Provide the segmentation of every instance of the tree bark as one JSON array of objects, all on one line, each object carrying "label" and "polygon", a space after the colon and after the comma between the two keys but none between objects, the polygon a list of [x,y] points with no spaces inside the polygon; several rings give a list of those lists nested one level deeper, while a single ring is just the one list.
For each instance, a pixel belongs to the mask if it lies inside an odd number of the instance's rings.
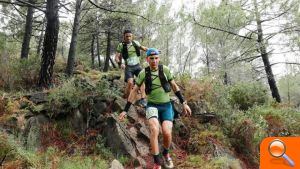
[{"label": "tree bark", "polygon": [[79,27],[80,21],[81,8],[82,0],[76,0],[76,5],[74,21],[73,25],[72,36],[69,51],[67,64],[66,71],[67,75],[70,76],[73,74],[74,65],[75,61],[76,47],[77,43],[77,39]]},{"label": "tree bark", "polygon": [[[30,47],[30,43],[32,32],[32,28],[33,18],[34,8],[30,6],[29,6],[27,10],[26,21],[25,27],[25,31],[22,44],[21,54],[21,58],[23,58],[27,59],[28,57]],[[28,2],[32,4],[36,3],[35,2],[35,0],[29,0]]]},{"label": "tree bark", "polygon": [[107,32],[107,43],[106,56],[105,63],[103,71],[106,72],[108,71],[110,58],[111,43],[111,33],[109,29]]},{"label": "tree bark", "polygon": [[95,36],[93,33],[92,37],[91,48],[91,66],[93,70],[94,68],[94,64],[95,60],[94,62],[95,58],[94,47],[95,40]]},{"label": "tree bark", "polygon": [[52,83],[53,67],[55,62],[55,58],[57,46],[58,37],[59,29],[58,8],[58,1],[60,0],[47,0],[46,11],[47,24],[46,28],[44,41],[43,46],[43,50],[41,63],[40,76],[38,84],[41,87],[49,88],[50,87]]},{"label": "tree bark", "polygon": [[37,48],[37,54],[39,57],[42,48],[42,44],[44,36],[45,26],[46,18],[44,18],[43,21],[42,25],[42,29],[40,35]]},{"label": "tree bark", "polygon": [[101,71],[101,64],[100,51],[99,37],[99,36],[98,34],[96,39],[97,41],[97,54],[98,60],[99,68]]},{"label": "tree bark", "polygon": [[113,67],[113,68],[117,68],[117,67],[115,63],[111,57],[109,57],[109,59]]},{"label": "tree bark", "polygon": [[259,45],[259,49],[264,65],[265,71],[267,76],[268,82],[272,95],[272,96],[277,102],[281,102],[281,98],[278,90],[274,76],[272,70],[269,60],[268,55],[265,44],[264,43],[262,26],[260,17],[260,13],[258,11],[258,5],[256,0],[253,0],[255,11],[257,27],[258,38],[257,41]]}]

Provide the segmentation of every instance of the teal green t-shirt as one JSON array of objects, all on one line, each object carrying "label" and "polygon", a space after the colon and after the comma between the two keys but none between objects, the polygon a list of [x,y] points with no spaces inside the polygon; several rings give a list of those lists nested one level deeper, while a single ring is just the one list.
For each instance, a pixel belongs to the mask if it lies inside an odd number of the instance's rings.
[{"label": "teal green t-shirt", "polygon": [[[127,63],[127,65],[136,65],[140,63],[140,60],[136,53],[135,49],[132,43],[128,44],[127,45],[128,53],[128,57],[126,61]],[[123,47],[123,43],[119,43],[119,45],[117,47],[117,51],[118,53],[122,53]],[[140,48],[141,45],[140,44],[138,41],[134,41],[136,45]]]},{"label": "teal green t-shirt", "polygon": [[[148,102],[156,104],[166,103],[170,101],[169,91],[168,93],[166,93],[161,84],[160,80],[158,76],[158,69],[154,71],[151,70],[151,77],[152,81],[151,92],[147,97]],[[170,70],[167,66],[163,65],[163,71],[166,77],[167,81],[170,81],[174,79],[174,77]],[[136,80],[136,84],[139,86],[143,85],[142,84],[145,80],[145,69],[143,69],[139,74]]]}]

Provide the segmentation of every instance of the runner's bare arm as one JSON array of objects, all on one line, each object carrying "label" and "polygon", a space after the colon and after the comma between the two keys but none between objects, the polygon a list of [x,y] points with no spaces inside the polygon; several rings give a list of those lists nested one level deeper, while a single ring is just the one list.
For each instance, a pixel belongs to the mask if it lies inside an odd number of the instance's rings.
[{"label": "runner's bare arm", "polygon": [[120,63],[120,58],[121,54],[117,52],[115,56],[115,61],[118,63]]},{"label": "runner's bare arm", "polygon": [[135,85],[133,89],[130,93],[127,101],[131,103],[134,103],[137,96],[138,91],[137,93],[137,91],[141,88],[139,86]]},{"label": "runner's bare arm", "polygon": [[137,91],[138,91],[140,87],[139,87],[136,85],[135,85],[132,91],[131,91],[127,101],[126,105],[124,109],[119,115],[119,120],[122,121],[124,120],[127,114],[127,112],[129,109],[132,103],[134,103],[137,93]]},{"label": "runner's bare arm", "polygon": [[147,51],[148,49],[148,48],[144,46],[140,46],[140,47],[143,51]]},{"label": "runner's bare arm", "polygon": [[171,80],[170,83],[172,89],[174,93],[180,90],[179,86],[176,84],[175,80]]},{"label": "runner's bare arm", "polygon": [[174,80],[172,80],[171,82],[170,80],[171,87],[175,94],[178,98],[181,103],[182,103],[183,107],[183,113],[186,115],[190,116],[192,112],[191,111],[190,107],[188,105],[182,94],[181,94],[179,86],[176,84]]}]

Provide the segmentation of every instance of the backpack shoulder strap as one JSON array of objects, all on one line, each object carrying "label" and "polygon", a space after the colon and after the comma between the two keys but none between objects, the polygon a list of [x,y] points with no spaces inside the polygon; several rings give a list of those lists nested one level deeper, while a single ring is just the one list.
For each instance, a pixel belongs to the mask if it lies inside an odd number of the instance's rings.
[{"label": "backpack shoulder strap", "polygon": [[171,87],[167,79],[163,70],[163,65],[160,64],[158,67],[159,69],[159,78],[162,86],[165,91],[165,92],[169,92],[171,91]]},{"label": "backpack shoulder strap", "polygon": [[122,42],[122,46],[123,44],[122,49],[122,56],[125,61],[125,63],[128,57],[128,53],[127,44],[124,42]]},{"label": "backpack shoulder strap", "polygon": [[134,40],[133,39],[132,43],[135,49],[136,53],[138,57],[141,55],[140,50],[140,46],[139,48]]},{"label": "backpack shoulder strap", "polygon": [[151,73],[150,67],[149,66],[145,68],[145,91],[147,95],[150,94],[152,89],[151,88],[152,84]]}]

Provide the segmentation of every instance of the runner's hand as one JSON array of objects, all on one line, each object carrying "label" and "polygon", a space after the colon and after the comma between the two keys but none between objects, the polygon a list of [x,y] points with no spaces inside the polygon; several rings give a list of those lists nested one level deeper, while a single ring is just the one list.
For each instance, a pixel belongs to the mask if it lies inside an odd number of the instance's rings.
[{"label": "runner's hand", "polygon": [[119,114],[119,120],[122,121],[126,118],[127,114],[127,112],[123,111]]},{"label": "runner's hand", "polygon": [[121,69],[125,69],[126,65],[125,67],[125,64],[121,64]]},{"label": "runner's hand", "polygon": [[183,103],[183,112],[185,116],[191,116],[191,110],[187,103]]}]

